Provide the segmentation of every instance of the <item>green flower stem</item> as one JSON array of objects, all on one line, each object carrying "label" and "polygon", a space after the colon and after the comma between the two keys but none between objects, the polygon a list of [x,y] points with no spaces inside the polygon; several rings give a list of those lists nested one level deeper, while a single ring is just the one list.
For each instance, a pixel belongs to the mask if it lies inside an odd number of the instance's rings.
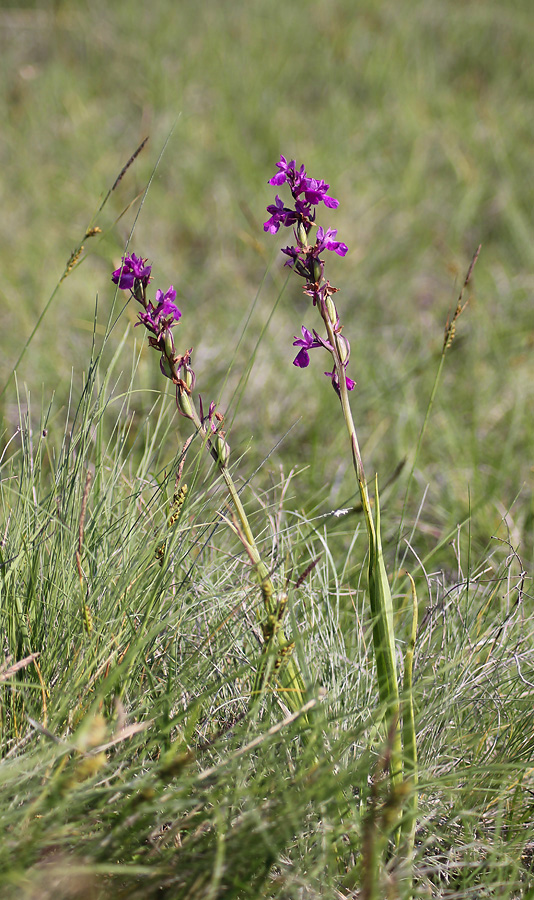
[{"label": "green flower stem", "polygon": [[338,380],[340,401],[351,444],[352,456],[368,533],[369,547],[369,567],[368,571],[370,600],[373,623],[373,638],[380,700],[384,705],[389,720],[396,722],[391,755],[391,776],[393,785],[401,782],[403,778],[399,691],[398,687],[394,632],[393,609],[390,587],[383,558],[380,531],[380,513],[377,480],[375,486],[376,521],[374,520],[358,441],[349,401],[345,370],[341,360],[342,356],[337,334],[327,309],[323,307],[322,314],[330,342]]},{"label": "green flower stem", "polygon": [[405,779],[409,792],[405,815],[403,820],[402,835],[404,843],[404,854],[407,861],[412,861],[414,851],[418,800],[417,788],[418,778],[418,770],[413,693],[413,660],[418,624],[418,604],[415,584],[411,575],[407,573],[411,585],[412,601],[412,625],[405,655],[403,687],[403,702],[402,719],[404,766]]},{"label": "green flower stem", "polygon": [[[188,406],[188,416],[204,439],[210,453],[217,465],[224,482],[238,518],[240,528],[239,535],[254,566],[261,592],[267,616],[267,622],[264,626],[265,642],[262,656],[253,687],[253,699],[257,698],[263,691],[271,675],[276,671],[284,701],[292,712],[299,711],[308,699],[304,682],[292,652],[293,646],[286,636],[281,624],[276,594],[269,571],[261,557],[243,505],[225,460],[211,434],[210,430],[202,423],[192,403]],[[262,624],[262,613],[258,611],[258,618]],[[185,390],[179,386],[178,390]]]}]

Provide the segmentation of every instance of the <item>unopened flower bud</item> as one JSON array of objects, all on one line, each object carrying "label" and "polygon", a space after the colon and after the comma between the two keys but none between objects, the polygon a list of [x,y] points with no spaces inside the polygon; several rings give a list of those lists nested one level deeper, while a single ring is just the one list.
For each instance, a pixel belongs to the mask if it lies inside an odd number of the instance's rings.
[{"label": "unopened flower bud", "polygon": [[173,373],[169,361],[163,353],[160,359],[160,368],[163,375],[169,379],[173,380]]},{"label": "unopened flower bud", "polygon": [[296,230],[297,241],[301,247],[307,247],[308,243],[307,237],[307,233],[303,222],[299,221]]},{"label": "unopened flower bud", "polygon": [[188,389],[192,390],[194,386],[194,375],[193,371],[189,366],[185,366],[183,373],[183,379]]},{"label": "unopened flower bud", "polygon": [[333,326],[335,326],[337,321],[337,311],[334,303],[330,295],[328,295],[325,300],[325,304],[328,315]]},{"label": "unopened flower bud", "polygon": [[164,341],[165,353],[168,359],[173,359],[175,353],[175,349],[173,337],[171,329],[167,327],[164,330]]},{"label": "unopened flower bud", "polygon": [[323,268],[320,261],[317,258],[313,258],[313,279],[315,283],[319,283],[322,277]]},{"label": "unopened flower bud", "polygon": [[180,411],[186,418],[190,419],[194,418],[191,400],[186,388],[179,384],[177,387],[177,404]]},{"label": "unopened flower bud", "polygon": [[190,393],[194,389],[196,378],[194,371],[191,366],[191,358],[192,348],[186,351],[184,355],[176,358],[175,362],[181,378]]},{"label": "unopened flower bud", "polygon": [[226,466],[228,463],[230,455],[230,446],[225,440],[223,434],[217,434],[214,439],[213,443],[215,448],[217,452],[219,462],[223,465]]}]

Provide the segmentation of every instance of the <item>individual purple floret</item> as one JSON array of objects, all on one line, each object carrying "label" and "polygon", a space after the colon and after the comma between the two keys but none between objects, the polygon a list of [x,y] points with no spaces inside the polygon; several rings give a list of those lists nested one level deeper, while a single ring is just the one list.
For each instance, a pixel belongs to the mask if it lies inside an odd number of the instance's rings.
[{"label": "individual purple floret", "polygon": [[134,253],[129,256],[123,257],[123,263],[121,267],[115,270],[112,274],[112,279],[117,286],[122,290],[132,290],[137,279],[146,289],[150,280],[151,266],[146,266],[146,259],[139,258]]},{"label": "individual purple floret", "polygon": [[181,316],[181,312],[174,302],[176,296],[176,292],[172,285],[165,294],[159,289],[156,291],[155,300],[155,307],[152,303],[148,303],[145,312],[138,312],[139,321],[135,324],[144,324],[147,329],[158,338],[164,330],[172,327],[177,324]]},{"label": "individual purple floret", "polygon": [[321,276],[324,263],[318,258],[324,250],[332,251],[343,257],[348,253],[348,246],[340,241],[335,240],[337,229],[329,229],[325,232],[319,225],[317,232],[317,237],[315,245],[305,248],[289,246],[280,251],[290,258],[284,265],[294,267],[299,274],[309,280],[317,277],[317,263],[319,264]]},{"label": "individual purple floret", "polygon": [[271,178],[268,183],[277,186],[283,184],[288,180],[291,186],[296,185],[306,178],[306,174],[304,166],[303,164],[297,174],[294,160],[288,163],[283,155],[280,156],[280,162],[275,165],[281,170]]},{"label": "individual purple floret", "polygon": [[314,331],[313,335],[309,330],[302,326],[301,330],[302,334],[302,338],[297,338],[293,341],[293,345],[302,347],[293,362],[293,365],[302,368],[306,368],[309,364],[309,350],[323,346],[323,342],[319,340]]},{"label": "individual purple floret", "polygon": [[298,216],[297,211],[285,207],[281,199],[276,195],[275,204],[267,206],[267,212],[271,213],[271,217],[268,221],[264,223],[264,230],[274,234],[279,230],[280,224],[288,227],[296,223]]},{"label": "individual purple floret", "polygon": [[[334,388],[339,397],[340,393],[339,386],[339,381],[338,376],[335,370],[332,372],[324,372],[325,376],[330,377]],[[355,388],[356,382],[347,376],[346,377],[346,382],[347,390],[351,391]]]},{"label": "individual purple floret", "polygon": [[284,156],[280,157],[280,162],[275,165],[281,170],[269,180],[269,184],[276,186],[288,182],[295,201],[304,192],[306,204],[315,205],[323,201],[327,207],[336,209],[340,202],[327,194],[330,185],[323,181],[308,177],[303,164],[297,172],[295,161],[287,162]]},{"label": "individual purple floret", "polygon": [[[287,162],[285,157],[281,156],[280,162],[276,164],[280,171],[268,181],[271,185],[278,186],[286,182],[288,183],[295,203],[294,210],[285,206],[277,194],[274,204],[267,207],[267,211],[271,214],[271,218],[264,223],[264,231],[276,234],[280,226],[289,227],[299,222],[303,224],[307,235],[315,219],[315,211],[311,208],[323,201],[328,208],[336,209],[340,202],[327,194],[329,186],[326,182],[308,177],[303,165],[297,172],[295,161]],[[303,193],[305,199],[299,199]]]},{"label": "individual purple floret", "polygon": [[313,205],[315,205],[322,201],[329,208],[335,209],[339,206],[339,201],[332,197],[328,196],[326,192],[329,188],[329,184],[327,184],[323,181],[318,181],[315,179],[307,178],[299,190],[299,194],[303,190],[307,202]]},{"label": "individual purple floret", "polygon": [[340,241],[336,241],[337,229],[329,229],[325,232],[320,225],[317,230],[317,239],[315,247],[316,255],[317,255],[325,249],[334,252],[343,257],[345,256],[348,251],[347,245]]}]

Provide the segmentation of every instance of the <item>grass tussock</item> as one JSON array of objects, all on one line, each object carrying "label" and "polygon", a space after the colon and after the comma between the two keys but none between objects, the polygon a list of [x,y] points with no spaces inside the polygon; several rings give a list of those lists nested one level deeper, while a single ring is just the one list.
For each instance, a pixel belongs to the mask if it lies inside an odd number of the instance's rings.
[{"label": "grass tussock", "polygon": [[[88,7],[60,2],[0,9],[0,66],[6,87],[0,160],[10,175],[3,186],[1,236],[3,326],[0,341],[0,726],[1,894],[8,900],[247,900],[534,898],[532,693],[534,689],[532,450],[532,221],[531,10],[527,0],[501,4],[318,1],[305,7],[261,0],[240,12],[217,2],[116,6],[97,0]],[[335,394],[319,370],[291,367],[293,341],[311,306],[273,256],[261,227],[274,191],[265,183],[282,151],[330,180],[341,205],[334,224],[350,252],[328,263],[341,300],[356,387],[350,399],[369,487],[380,472],[380,501],[357,488]],[[130,240],[179,291],[181,352],[192,346],[205,416],[179,415],[173,383],[166,382],[110,277]],[[369,520],[380,535],[371,550],[390,603],[394,651],[378,672],[369,583]],[[404,775],[392,778],[402,725]],[[386,687],[394,670],[399,692],[394,712]],[[346,361],[338,339],[338,376]]]},{"label": "grass tussock", "polygon": [[[392,790],[382,771],[389,736],[373,725],[379,705],[374,679],[366,592],[362,580],[366,549],[361,528],[353,529],[354,515],[309,517],[284,506],[299,477],[283,477],[264,495],[245,494],[276,584],[301,583],[290,595],[288,617],[311,695],[306,710],[291,714],[282,692],[270,690],[250,712],[251,675],[261,659],[261,639],[254,610],[260,599],[249,560],[221,517],[225,509],[220,484],[193,441],[186,454],[181,480],[189,485],[177,522],[167,525],[180,453],[157,471],[158,441],[172,419],[172,406],[157,407],[136,440],[138,467],[133,472],[123,409],[112,434],[104,436],[104,411],[114,402],[111,372],[99,388],[98,359],[60,446],[53,449],[45,433],[54,409],[33,429],[31,409],[2,464],[2,500],[6,524],[2,547],[2,629],[6,652],[1,677],[4,762],[0,766],[3,817],[7,834],[0,855],[6,896],[43,897],[257,896],[365,896],[366,862],[378,848],[385,858],[379,888],[402,897],[403,875],[387,847],[395,811],[408,815],[410,797]],[[527,624],[532,607],[523,564],[509,541],[493,539],[480,557],[474,556],[468,525],[451,535],[450,570],[434,569],[432,556],[422,561],[416,578],[421,612],[414,659],[414,700],[419,759],[419,805],[414,862],[415,896],[528,896],[531,860],[531,696],[534,662]],[[410,588],[401,583],[395,597],[397,635],[408,641]],[[156,553],[165,540],[163,566]]]}]

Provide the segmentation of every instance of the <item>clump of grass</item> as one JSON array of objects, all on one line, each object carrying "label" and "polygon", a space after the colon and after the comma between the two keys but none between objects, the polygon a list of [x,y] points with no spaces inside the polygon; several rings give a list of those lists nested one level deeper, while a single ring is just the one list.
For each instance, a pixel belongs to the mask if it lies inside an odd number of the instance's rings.
[{"label": "clump of grass", "polygon": [[[117,282],[132,273],[132,290],[175,396],[158,396],[145,422],[134,424],[131,404],[136,382],[136,355],[125,390],[117,378],[130,356],[127,331],[108,366],[94,349],[79,402],[70,410],[62,433],[53,403],[36,417],[29,399],[20,403],[20,427],[0,462],[3,521],[0,567],[0,623],[5,659],[0,669],[2,748],[0,794],[6,837],[0,850],[0,870],[6,898],[313,897],[527,897],[531,895],[531,697],[534,657],[525,624],[531,611],[527,577],[513,541],[493,539],[476,553],[467,524],[450,534],[449,568],[440,568],[441,546],[419,559],[415,524],[408,547],[413,583],[390,582],[384,575],[398,553],[390,523],[381,549],[378,498],[373,509],[356,455],[361,507],[341,516],[308,515],[288,501],[289,487],[300,475],[282,476],[268,496],[242,483],[216,406],[195,400],[191,355],[176,353],[171,330],[180,313],[170,293],[148,301],[146,262],[130,255],[116,273]],[[341,398],[348,356],[325,297],[326,327],[335,365],[330,377]],[[382,637],[377,641],[376,615],[385,615],[396,642],[381,670]],[[369,613],[368,565],[391,604]],[[402,709],[404,777],[391,777]],[[186,416],[195,433],[176,440],[174,458],[160,457]],[[293,643],[290,668],[280,649]],[[311,254],[303,239],[294,260]],[[399,691],[392,705],[390,677]],[[397,668],[403,668],[404,682],[397,687]]]}]

